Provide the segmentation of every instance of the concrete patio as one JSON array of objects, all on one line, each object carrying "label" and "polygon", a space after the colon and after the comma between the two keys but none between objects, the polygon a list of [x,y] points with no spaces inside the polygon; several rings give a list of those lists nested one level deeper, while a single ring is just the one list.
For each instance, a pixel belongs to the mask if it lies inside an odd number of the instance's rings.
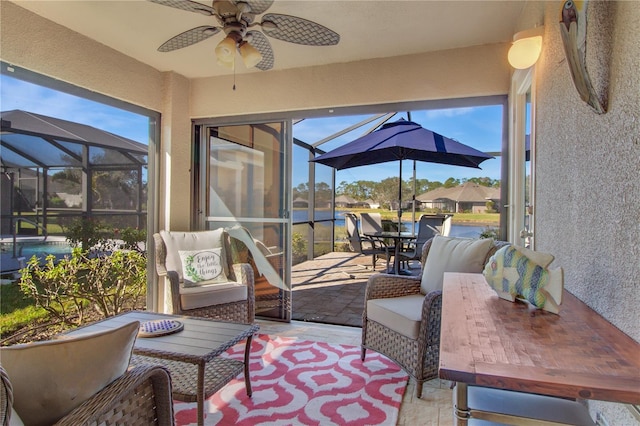
[{"label": "concrete patio", "polygon": [[[371,257],[349,252],[331,252],[312,260],[293,266],[292,271],[292,320],[361,327],[365,288],[369,276],[375,272],[383,272],[386,266],[386,261],[378,258],[375,271],[371,269]],[[411,272],[419,273],[417,262]]]}]

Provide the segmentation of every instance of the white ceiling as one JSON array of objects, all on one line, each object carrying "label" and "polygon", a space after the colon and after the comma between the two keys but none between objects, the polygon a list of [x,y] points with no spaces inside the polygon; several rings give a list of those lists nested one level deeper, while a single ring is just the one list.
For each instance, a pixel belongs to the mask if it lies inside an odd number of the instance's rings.
[{"label": "white ceiling", "polygon": [[[397,0],[375,1],[368,0],[324,1],[302,0],[276,0],[267,12],[293,15],[320,23],[341,35],[339,45],[321,47],[296,45],[268,37],[274,52],[275,70],[394,56],[511,41],[517,19],[524,5],[524,1],[457,1]],[[199,43],[173,52],[161,53],[156,50],[163,42],[180,33],[201,25],[217,25],[215,18],[139,0],[50,1],[14,0],[16,4],[162,71],[174,71],[190,78],[224,75],[233,72],[217,64],[214,55],[215,46],[224,37],[222,32]],[[245,70],[241,62],[237,60],[236,72],[266,72],[255,69]],[[212,2],[200,1],[208,6]]]}]

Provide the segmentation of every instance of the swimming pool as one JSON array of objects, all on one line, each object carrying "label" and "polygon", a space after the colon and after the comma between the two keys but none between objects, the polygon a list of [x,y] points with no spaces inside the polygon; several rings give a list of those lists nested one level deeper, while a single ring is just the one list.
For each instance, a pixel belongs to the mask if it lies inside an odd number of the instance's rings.
[{"label": "swimming pool", "polygon": [[16,244],[15,257],[14,256],[14,249],[13,242],[0,242],[1,264],[0,266],[1,272],[12,272],[21,269],[28,260],[35,256],[42,262],[49,254],[61,258],[72,253],[72,246],[65,240],[49,240],[45,241],[37,240],[19,240]]}]

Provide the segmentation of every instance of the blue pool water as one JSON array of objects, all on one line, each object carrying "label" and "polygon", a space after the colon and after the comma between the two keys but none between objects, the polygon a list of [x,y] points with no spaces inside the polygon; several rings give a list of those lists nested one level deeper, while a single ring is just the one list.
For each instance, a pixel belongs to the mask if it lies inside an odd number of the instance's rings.
[{"label": "blue pool water", "polygon": [[[10,272],[19,270],[28,260],[35,256],[42,261],[49,255],[54,255],[58,258],[62,258],[66,255],[70,255],[72,250],[71,246],[65,241],[31,241],[29,242],[18,242],[16,248],[16,257],[14,257],[13,243],[9,242],[4,242],[0,243],[1,262],[1,272]],[[24,261],[20,260],[24,257]]]}]

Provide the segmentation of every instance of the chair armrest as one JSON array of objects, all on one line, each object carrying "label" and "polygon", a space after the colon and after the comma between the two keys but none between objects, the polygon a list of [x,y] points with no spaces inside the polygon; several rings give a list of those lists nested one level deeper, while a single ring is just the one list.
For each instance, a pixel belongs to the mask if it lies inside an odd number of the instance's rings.
[{"label": "chair armrest", "polygon": [[162,238],[160,234],[156,233],[153,235],[154,243],[155,261],[156,271],[159,276],[163,276],[167,274],[166,263],[166,247]]},{"label": "chair armrest", "polygon": [[423,347],[430,345],[436,344],[440,341],[441,319],[442,295],[442,291],[437,290],[428,293],[425,297],[423,302],[420,328],[419,335],[419,339],[424,338],[425,340]]},{"label": "chair armrest", "polygon": [[368,280],[365,292],[365,300],[386,298],[397,297],[420,293],[420,288],[421,278],[416,276],[403,276],[391,274],[386,274],[380,273],[371,275]]},{"label": "chair armrest", "polygon": [[165,276],[169,279],[170,285],[171,298],[172,308],[172,313],[176,314],[182,311],[180,299],[180,281],[178,273],[175,271],[167,271]]},{"label": "chair armrest", "polygon": [[255,300],[254,287],[255,289],[255,280],[254,273],[253,269],[250,264],[246,263],[239,263],[232,265],[235,276],[236,281],[246,286],[247,286],[247,295],[249,300]]},{"label": "chair armrest", "polygon": [[169,372],[163,367],[155,365],[140,365],[130,370],[79,406],[54,425],[59,426],[72,426],[92,424],[117,424],[126,424],[130,421],[150,421],[156,418],[159,425],[174,425],[173,403],[171,393],[171,380]]}]

